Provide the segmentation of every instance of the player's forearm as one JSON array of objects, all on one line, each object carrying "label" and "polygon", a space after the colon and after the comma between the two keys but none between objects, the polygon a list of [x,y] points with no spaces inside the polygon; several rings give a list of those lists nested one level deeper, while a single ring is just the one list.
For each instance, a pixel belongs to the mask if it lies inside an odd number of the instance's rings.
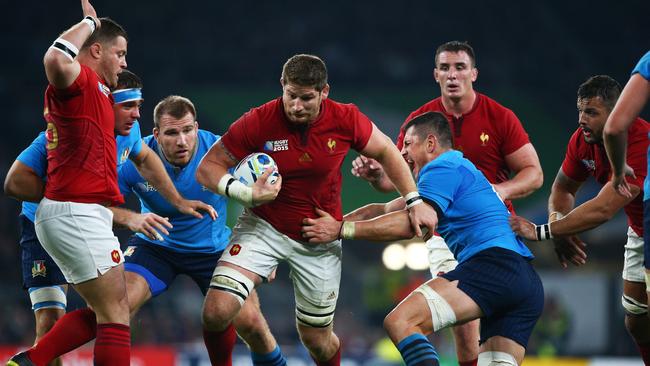
[{"label": "player's forearm", "polygon": [[543,182],[543,174],[541,168],[534,166],[528,166],[519,171],[513,178],[509,180],[496,185],[498,192],[502,195],[502,199],[507,199],[511,200],[526,197],[541,187]]},{"label": "player's forearm", "polygon": [[407,210],[401,210],[386,214],[370,220],[354,222],[354,235],[353,239],[358,240],[381,241],[383,242],[395,240],[410,239],[415,235],[410,223],[409,214]]},{"label": "player's forearm", "polygon": [[343,221],[356,221],[367,220],[382,215],[386,213],[385,208],[385,204],[376,203],[372,203],[361,207],[356,209],[345,215],[344,214]]},{"label": "player's forearm", "polygon": [[377,180],[369,181],[369,182],[374,189],[380,192],[385,193],[395,192],[395,187],[391,181],[385,173],[384,172]]},{"label": "player's forearm", "polygon": [[131,223],[138,213],[132,211],[125,208],[117,207],[109,207],[113,214],[113,226],[117,228],[124,228],[131,229]]},{"label": "player's forearm", "polygon": [[609,160],[611,165],[613,174],[618,175],[622,175],[625,166],[627,145],[627,129],[622,131],[614,132],[615,131],[604,132],[604,142]]},{"label": "player's forearm", "polygon": [[162,162],[151,149],[145,155],[143,159],[134,160],[134,165],[143,178],[156,188],[159,193],[169,202],[173,205],[176,206],[179,201],[183,199],[176,189],[166,171]]},{"label": "player's forearm", "polygon": [[26,169],[22,169],[16,168],[17,164],[16,162],[7,174],[4,184],[4,191],[6,195],[20,201],[35,202],[39,202],[43,198],[45,187],[45,181],[35,173],[31,172]]},{"label": "player's forearm", "polygon": [[597,204],[590,204],[590,202],[586,202],[586,203],[577,207],[561,219],[554,221],[550,224],[550,229],[553,236],[565,236],[577,234],[597,227],[609,220],[613,216],[606,207],[603,207]]},{"label": "player's forearm", "polygon": [[394,146],[390,147],[387,147],[383,153],[375,159],[384,167],[386,175],[400,194],[403,196],[409,193],[417,190],[417,188],[411,172],[403,158]]}]

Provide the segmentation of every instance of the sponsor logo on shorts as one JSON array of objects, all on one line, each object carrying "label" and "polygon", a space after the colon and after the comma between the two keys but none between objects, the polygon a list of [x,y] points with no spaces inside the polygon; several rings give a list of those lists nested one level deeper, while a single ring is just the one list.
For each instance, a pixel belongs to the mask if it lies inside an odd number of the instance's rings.
[{"label": "sponsor logo on shorts", "polygon": [[47,270],[45,264],[45,260],[35,260],[37,261],[33,261],[32,273],[32,277],[34,278],[38,276],[46,277],[47,273]]},{"label": "sponsor logo on shorts", "polygon": [[235,256],[239,254],[241,251],[241,246],[238,244],[234,244],[229,251],[229,253],[231,256]]},{"label": "sponsor logo on shorts", "polygon": [[332,300],[336,299],[336,293],[337,292],[333,291],[328,295],[327,300]]},{"label": "sponsor logo on shorts", "polygon": [[284,151],[289,150],[288,145],[288,139],[285,139],[281,140],[270,140],[265,142],[264,146],[264,150],[267,151]]},{"label": "sponsor logo on shorts", "polygon": [[111,253],[111,258],[114,263],[120,263],[121,256],[120,258],[120,252],[117,250],[113,250]]},{"label": "sponsor logo on shorts", "polygon": [[134,252],[136,248],[135,246],[128,246],[126,250],[124,252],[124,256],[126,257],[130,257]]}]

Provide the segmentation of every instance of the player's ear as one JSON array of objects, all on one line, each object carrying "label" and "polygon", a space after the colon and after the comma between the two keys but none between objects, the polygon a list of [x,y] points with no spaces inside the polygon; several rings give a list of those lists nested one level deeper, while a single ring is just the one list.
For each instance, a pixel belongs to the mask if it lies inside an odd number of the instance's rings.
[{"label": "player's ear", "polygon": [[160,132],[158,128],[156,127],[154,127],[152,131],[153,133],[154,138],[155,138],[157,142],[159,137],[159,132]]},{"label": "player's ear", "polygon": [[326,99],[328,96],[330,89],[329,83],[328,85],[327,83],[321,91],[322,99]]},{"label": "player's ear", "polygon": [[437,68],[434,68],[433,72],[433,76],[436,83],[439,83],[438,70]]},{"label": "player's ear", "polygon": [[477,80],[478,73],[478,69],[475,67],[473,67],[471,73],[471,81],[474,82]]},{"label": "player's ear", "polygon": [[101,43],[97,42],[95,42],[89,46],[89,52],[92,58],[96,59],[100,59],[102,51],[103,51]]},{"label": "player's ear", "polygon": [[199,123],[197,119],[194,123],[195,128],[197,131],[199,127]]}]

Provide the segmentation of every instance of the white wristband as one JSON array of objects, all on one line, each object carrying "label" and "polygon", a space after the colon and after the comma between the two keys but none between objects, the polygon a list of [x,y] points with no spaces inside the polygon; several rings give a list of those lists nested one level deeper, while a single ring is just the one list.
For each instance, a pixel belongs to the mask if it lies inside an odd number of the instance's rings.
[{"label": "white wristband", "polygon": [[355,231],[355,222],[347,221],[343,221],[341,229],[340,237],[343,239],[354,239]]},{"label": "white wristband", "polygon": [[550,223],[548,223],[541,225],[537,225],[535,226],[537,241],[548,240],[553,238],[550,227]]},{"label": "white wristband", "polygon": [[423,201],[421,197],[417,191],[416,191],[408,193],[404,197],[404,199],[406,204],[406,208],[409,209],[414,206],[423,203]]},{"label": "white wristband", "polygon": [[96,30],[96,26],[97,26],[96,22],[93,17],[89,16],[86,16],[81,22],[85,23],[89,26],[91,30],[91,34]]},{"label": "white wristband", "polygon": [[224,196],[235,199],[240,203],[246,207],[253,207],[253,195],[252,188],[245,185],[241,182],[235,179],[232,175],[227,173],[220,180],[217,186],[217,193]]}]

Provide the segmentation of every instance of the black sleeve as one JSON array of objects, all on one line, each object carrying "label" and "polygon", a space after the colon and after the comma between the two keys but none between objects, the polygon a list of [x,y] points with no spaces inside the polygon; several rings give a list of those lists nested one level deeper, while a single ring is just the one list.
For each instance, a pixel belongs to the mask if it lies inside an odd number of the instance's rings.
[{"label": "black sleeve", "polygon": [[424,197],[422,197],[422,198],[425,203],[430,205],[436,212],[438,216],[438,219],[442,218],[444,216],[442,211],[436,202],[433,201]]}]

